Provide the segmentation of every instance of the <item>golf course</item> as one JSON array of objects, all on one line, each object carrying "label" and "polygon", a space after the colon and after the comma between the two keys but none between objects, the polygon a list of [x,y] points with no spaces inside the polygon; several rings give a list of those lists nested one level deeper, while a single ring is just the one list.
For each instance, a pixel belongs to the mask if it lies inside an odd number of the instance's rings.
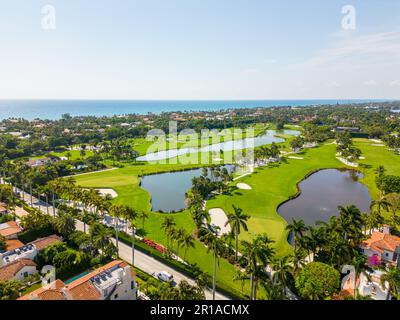
[{"label": "golf course", "polygon": [[[206,202],[207,210],[219,208],[228,213],[232,211],[232,204],[239,207],[251,217],[248,221],[248,232],[243,231],[240,235],[240,240],[248,240],[256,234],[266,233],[274,242],[274,246],[277,256],[282,256],[291,252],[291,248],[287,241],[288,234],[285,229],[287,222],[276,212],[279,205],[298,193],[297,185],[306,177],[313,172],[323,169],[336,168],[346,168],[346,166],[336,158],[336,146],[329,140],[315,148],[305,149],[294,156],[284,156],[281,162],[256,168],[254,172],[231,183],[233,191],[228,194],[214,196]],[[119,196],[112,201],[130,206],[140,211],[146,211],[150,213],[149,217],[145,222],[143,230],[145,236],[163,245],[167,245],[167,239],[161,228],[161,224],[167,214],[151,212],[151,195],[140,187],[140,179],[144,175],[190,169],[200,166],[192,165],[138,163],[113,170],[75,176],[78,185],[90,188],[112,188]],[[400,175],[400,165],[399,156],[385,147],[375,145],[369,139],[354,139],[354,144],[361,149],[363,157],[357,170],[363,173],[363,178],[359,180],[368,188],[372,198],[377,198],[378,192],[374,181],[376,168],[384,163],[388,173]],[[188,250],[186,260],[191,263],[195,263],[203,271],[212,274],[212,255],[202,243],[196,240],[195,247]],[[241,290],[241,284],[232,280],[236,272],[235,267],[223,259],[219,260],[217,282],[237,292]],[[173,217],[177,225],[192,233],[196,229],[188,209],[177,213],[171,213],[167,215]],[[289,151],[288,140],[280,144],[283,150]],[[239,182],[251,187],[244,189],[240,189],[236,187]]]}]

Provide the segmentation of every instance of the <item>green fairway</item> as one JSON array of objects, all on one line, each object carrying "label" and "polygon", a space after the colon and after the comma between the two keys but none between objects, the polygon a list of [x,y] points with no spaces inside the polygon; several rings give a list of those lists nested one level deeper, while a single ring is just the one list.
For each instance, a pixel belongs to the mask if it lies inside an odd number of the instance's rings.
[{"label": "green fairway", "polygon": [[[226,212],[231,212],[233,203],[252,217],[248,222],[249,232],[242,232],[240,239],[250,239],[254,234],[266,232],[275,242],[275,248],[278,256],[290,253],[291,249],[287,242],[286,221],[277,214],[277,206],[298,192],[296,185],[307,175],[316,170],[327,168],[342,168],[346,166],[335,158],[336,146],[328,142],[317,148],[304,150],[299,156],[304,158],[303,160],[285,159],[282,163],[256,169],[254,173],[232,183],[232,185],[242,182],[251,186],[253,190],[236,190],[230,195],[221,195],[207,201],[207,209],[216,208],[221,208]],[[197,165],[184,165],[170,164],[162,165],[143,164],[129,166],[119,169],[77,176],[76,179],[79,185],[86,187],[105,188],[112,188],[120,195],[113,201],[131,206],[138,210],[151,211],[150,195],[139,186],[141,175],[193,168]],[[355,145],[362,150],[365,160],[360,161],[361,165],[359,169],[365,176],[361,180],[369,189],[374,199],[378,194],[374,181],[375,174],[374,170],[380,165],[384,165],[390,174],[400,174],[400,157],[384,147],[373,146],[370,140],[362,139],[355,139]],[[212,255],[207,253],[206,247],[196,240],[196,248],[187,251],[187,261],[195,263],[204,271],[212,275]],[[166,214],[152,212],[145,223],[145,236],[154,240],[159,243],[166,245],[166,238],[161,229],[161,224]],[[240,290],[240,284],[232,281],[236,268],[222,258],[219,265],[218,278],[218,283]],[[191,232],[196,228],[187,209],[182,212],[168,215],[174,217],[177,225]],[[282,146],[287,150],[288,140]],[[183,256],[182,249],[179,256]]]}]

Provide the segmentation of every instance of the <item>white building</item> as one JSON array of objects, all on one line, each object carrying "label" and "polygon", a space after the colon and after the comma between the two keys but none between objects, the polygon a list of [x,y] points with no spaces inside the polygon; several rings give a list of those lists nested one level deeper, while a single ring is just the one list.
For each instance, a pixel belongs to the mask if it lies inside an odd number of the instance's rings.
[{"label": "white building", "polygon": [[21,281],[27,277],[36,273],[37,273],[37,267],[35,263],[31,260],[27,259],[19,259],[7,265],[0,267],[0,281],[18,280]]},{"label": "white building", "polygon": [[66,285],[61,280],[57,280],[48,286],[36,290],[20,298],[20,300],[136,300],[137,296],[137,288],[132,269],[126,262],[120,261],[113,261],[108,264]]}]

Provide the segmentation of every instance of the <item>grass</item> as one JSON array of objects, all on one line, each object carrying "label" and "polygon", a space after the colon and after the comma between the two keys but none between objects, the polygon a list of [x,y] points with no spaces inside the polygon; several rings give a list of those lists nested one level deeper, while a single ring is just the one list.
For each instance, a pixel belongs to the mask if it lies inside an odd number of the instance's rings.
[{"label": "grass", "polygon": [[252,187],[252,190],[236,190],[230,195],[219,196],[207,202],[207,209],[216,208],[221,208],[226,212],[232,211],[232,205],[238,206],[251,217],[248,222],[249,232],[243,232],[240,236],[240,240],[249,240],[253,237],[254,233],[267,233],[270,238],[275,241],[274,245],[277,255],[284,255],[290,253],[291,249],[287,242],[287,233],[285,229],[287,222],[278,214],[276,210],[279,205],[290,197],[296,194],[298,190],[296,185],[309,173],[313,171],[325,168],[336,168],[345,167],[335,157],[335,145],[324,145],[319,148],[311,149],[302,152],[300,156],[305,160],[286,159],[280,165],[276,164],[256,169],[255,173],[234,182],[234,184],[241,182],[245,183]]},{"label": "grass", "polygon": [[[231,212],[233,203],[242,208],[244,212],[252,216],[248,222],[249,232],[242,232],[240,240],[249,240],[256,233],[267,233],[275,242],[276,255],[282,256],[291,252],[291,248],[287,242],[286,221],[277,214],[277,206],[298,192],[297,185],[305,176],[314,171],[327,168],[342,168],[346,166],[335,158],[336,146],[327,142],[319,147],[303,151],[300,155],[305,160],[286,159],[282,163],[256,169],[254,174],[244,177],[234,183],[242,182],[251,186],[253,190],[234,190],[232,194],[219,196],[208,201],[206,209],[221,208],[226,212]],[[78,184],[85,187],[112,188],[120,195],[113,201],[131,206],[139,210],[150,211],[150,195],[139,186],[141,175],[193,168],[197,165],[159,164],[155,165],[147,164],[138,164],[124,167],[120,169],[84,175],[76,177]],[[375,186],[375,169],[380,165],[384,165],[388,173],[400,175],[400,157],[384,147],[373,146],[368,139],[354,139],[356,146],[362,150],[365,160],[361,160],[359,170],[365,175],[360,181],[367,186],[373,199],[378,196],[378,191]],[[212,275],[212,256],[203,244],[196,240],[195,249],[189,249],[186,257],[188,262],[197,264],[200,269]],[[167,239],[161,229],[161,224],[166,214],[151,212],[145,224],[145,236],[166,246]],[[232,281],[236,268],[221,258],[218,268],[218,284],[234,291],[240,290],[240,284]],[[175,219],[177,226],[192,232],[195,227],[188,210],[168,215]],[[281,144],[283,150],[289,150],[290,139]],[[183,256],[182,248],[179,255]],[[244,292],[248,291],[247,284]]]}]

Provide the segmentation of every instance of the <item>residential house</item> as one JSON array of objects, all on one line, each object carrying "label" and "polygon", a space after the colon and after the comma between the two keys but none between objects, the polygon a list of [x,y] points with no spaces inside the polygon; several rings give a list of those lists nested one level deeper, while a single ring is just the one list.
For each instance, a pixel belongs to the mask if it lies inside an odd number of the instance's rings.
[{"label": "residential house", "polygon": [[6,240],[6,251],[11,251],[24,246],[24,243],[16,239],[12,239],[10,240]]},{"label": "residential house", "polygon": [[27,163],[30,167],[38,167],[42,166],[59,161],[55,158],[41,158],[39,159],[29,159]]},{"label": "residential house", "polygon": [[57,280],[49,285],[34,291],[20,298],[19,300],[136,300],[137,290],[136,285],[131,267],[126,262],[118,261],[113,261],[108,264],[68,284],[63,283],[61,280]]},{"label": "residential house", "polygon": [[31,275],[37,273],[37,267],[35,263],[31,260],[29,259],[22,259],[15,261],[7,265],[0,267],[0,281],[7,281],[15,279],[20,281]]},{"label": "residential house", "polygon": [[381,264],[389,264],[395,266],[400,267],[400,237],[395,236],[390,234],[390,230],[388,227],[384,227],[381,232],[373,232],[369,239],[365,240],[360,247],[364,255],[368,257],[370,266],[373,266]]},{"label": "residential house", "polygon": [[389,286],[387,282],[383,285],[381,281],[381,277],[386,273],[384,271],[374,270],[375,271],[361,273],[356,280],[356,290],[354,290],[354,273],[347,275],[343,280],[342,287],[340,293],[333,298],[336,300],[342,300],[348,297],[354,298],[355,293],[365,297],[369,296],[374,300],[389,300],[390,298]]},{"label": "residential house", "polygon": [[0,235],[4,236],[6,240],[13,239],[17,239],[19,232],[20,234],[23,230],[18,224],[16,221],[10,221],[0,225]]},{"label": "residential house", "polygon": [[37,255],[41,251],[47,247],[53,244],[62,242],[62,238],[54,235],[38,239],[25,245],[16,248],[7,252],[0,254],[0,267],[11,263],[17,260],[24,259],[29,259],[33,260]]}]

